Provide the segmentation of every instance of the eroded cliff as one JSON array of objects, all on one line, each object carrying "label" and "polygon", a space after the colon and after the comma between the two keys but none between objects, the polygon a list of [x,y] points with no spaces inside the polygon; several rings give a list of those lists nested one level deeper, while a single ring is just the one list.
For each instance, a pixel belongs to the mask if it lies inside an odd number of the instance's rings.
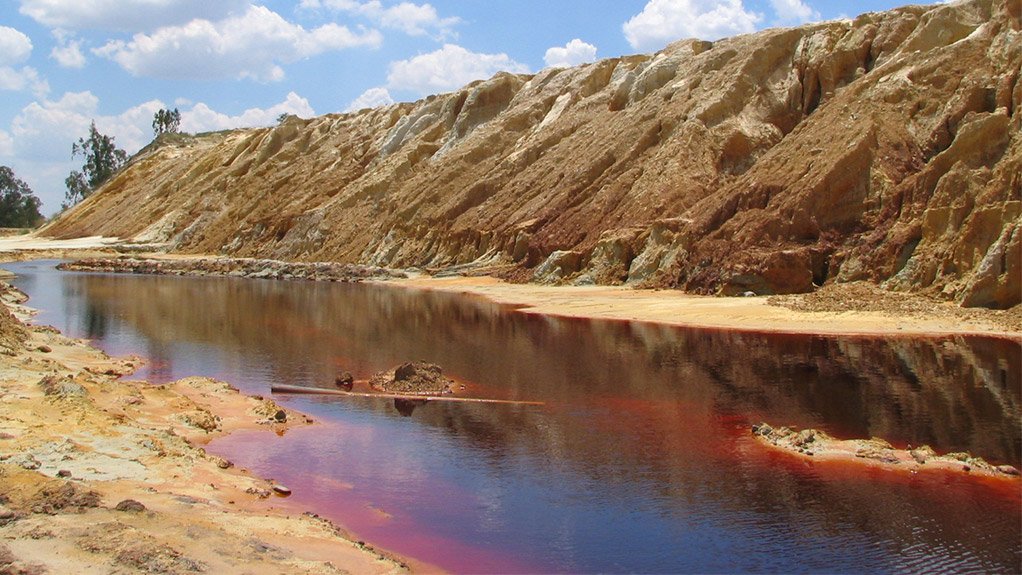
[{"label": "eroded cliff", "polygon": [[680,41],[655,54],[612,59],[568,69],[548,69],[531,76],[505,74],[414,103],[304,120],[292,117],[273,128],[165,138],[136,155],[130,165],[93,196],[45,228],[55,237],[100,234],[170,244],[174,250],[307,261],[331,261],[484,271],[519,280],[614,283],[680,288],[701,293],[784,293],[808,291],[827,281],[871,280],[893,290],[934,292],[968,306],[1008,307],[1020,303],[1022,268],[1022,82],[1022,27],[1018,0],[974,0],[863,15],[852,20],[770,30],[715,42]]}]

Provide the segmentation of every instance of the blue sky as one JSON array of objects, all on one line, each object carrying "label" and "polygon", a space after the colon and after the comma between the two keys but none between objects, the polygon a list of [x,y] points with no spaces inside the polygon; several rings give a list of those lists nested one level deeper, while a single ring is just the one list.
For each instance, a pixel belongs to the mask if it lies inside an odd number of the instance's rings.
[{"label": "blue sky", "polygon": [[152,140],[151,121],[156,109],[176,107],[182,112],[182,130],[192,132],[272,124],[282,112],[306,117],[419,98],[455,88],[499,71],[534,72],[551,65],[569,65],[627,54],[655,51],[684,36],[711,39],[773,27],[852,16],[902,5],[898,0],[843,2],[822,0],[429,0],[103,0],[0,0],[0,165],[8,165],[33,188],[48,216],[60,208],[67,172],[81,165],[70,158],[71,143],[87,133],[90,120],[131,154]]}]

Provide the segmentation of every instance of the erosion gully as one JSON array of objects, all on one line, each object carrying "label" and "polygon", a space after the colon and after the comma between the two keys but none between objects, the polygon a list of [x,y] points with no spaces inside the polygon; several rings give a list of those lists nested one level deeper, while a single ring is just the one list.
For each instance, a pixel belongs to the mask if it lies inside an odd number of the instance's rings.
[{"label": "erosion gully", "polygon": [[764,448],[748,432],[752,422],[820,428],[837,437],[883,437],[897,446],[929,444],[939,452],[967,451],[997,463],[1022,465],[1022,346],[1015,340],[972,337],[906,338],[829,337],[678,328],[631,322],[574,320],[527,314],[477,298],[379,285],[87,274],[56,271],[53,261],[6,264],[40,313],[35,321],[53,325],[73,337],[86,337],[110,354],[142,354],[149,363],[133,376],[156,383],[201,374],[228,381],[248,394],[268,395],[272,383],[329,387],[341,369],[362,378],[405,361],[423,359],[437,363],[472,396],[546,402],[543,407],[490,404],[432,403],[414,409],[378,399],[278,395],[274,400],[312,416],[318,423],[277,436],[271,432],[237,433],[211,443],[209,449],[262,476],[271,477],[293,488],[292,501],[325,516],[377,546],[456,572],[1017,572],[1022,570],[1022,498],[1018,483],[949,472],[899,472],[858,464],[808,461]]}]

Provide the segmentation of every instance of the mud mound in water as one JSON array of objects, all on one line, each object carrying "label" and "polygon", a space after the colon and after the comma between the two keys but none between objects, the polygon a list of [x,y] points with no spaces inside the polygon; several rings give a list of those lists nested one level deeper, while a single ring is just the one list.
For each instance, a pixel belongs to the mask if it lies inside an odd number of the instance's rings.
[{"label": "mud mound in water", "polygon": [[417,395],[439,395],[451,393],[452,381],[444,377],[439,365],[423,361],[405,363],[391,370],[378,373],[370,379],[370,386],[375,390],[393,393],[403,393]]}]

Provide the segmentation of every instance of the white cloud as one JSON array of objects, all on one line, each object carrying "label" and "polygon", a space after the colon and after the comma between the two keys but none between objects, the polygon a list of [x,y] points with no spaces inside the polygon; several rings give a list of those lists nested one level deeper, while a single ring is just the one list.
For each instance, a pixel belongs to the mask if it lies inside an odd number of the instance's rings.
[{"label": "white cloud", "polygon": [[5,26],[0,26],[0,66],[13,66],[25,62],[31,54],[33,47],[32,43],[28,36],[16,29]]},{"label": "white cloud", "polygon": [[38,161],[58,161],[70,159],[71,144],[78,138],[87,134],[89,123],[96,113],[98,106],[98,99],[90,92],[66,92],[58,101],[44,100],[40,102],[33,102],[24,108],[13,120],[11,134],[14,140],[14,155]]},{"label": "white cloud", "polygon": [[27,89],[31,90],[36,97],[44,97],[49,91],[49,86],[47,81],[41,77],[34,68],[25,66],[19,69],[12,67],[0,67],[0,90],[15,91],[21,91]]},{"label": "white cloud", "polygon": [[74,38],[72,34],[62,29],[55,29],[52,33],[58,44],[51,50],[50,57],[56,61],[61,67],[79,69],[84,67],[86,63],[86,58],[81,50],[81,41]]},{"label": "white cloud", "polygon": [[457,17],[441,18],[434,7],[430,3],[418,4],[405,1],[385,9],[379,0],[360,1],[356,0],[303,0],[300,7],[315,9],[324,7],[364,17],[383,27],[400,30],[410,35],[417,36],[431,34],[435,38],[440,40],[454,36],[453,27],[461,23],[461,19]]},{"label": "white cloud", "polygon": [[591,44],[585,42],[577,38],[570,41],[563,47],[552,47],[547,50],[545,54],[545,62],[547,66],[556,67],[569,67],[593,61],[596,57],[597,47]]},{"label": "white cloud", "polygon": [[745,10],[742,0],[649,0],[642,11],[623,24],[624,35],[632,47],[641,50],[653,50],[658,49],[675,40],[692,37],[713,40],[737,34],[753,32],[763,15]]},{"label": "white cloud", "polygon": [[[12,122],[10,131],[0,130],[0,161],[14,169],[18,176],[27,182],[42,201],[44,214],[54,213],[64,198],[64,179],[72,169],[81,169],[81,159],[71,159],[71,144],[88,134],[90,122],[94,121],[100,133],[114,137],[116,145],[132,155],[153,139],[151,123],[156,111],[167,106],[159,100],[149,100],[113,115],[99,114],[100,100],[89,91],[66,93],[58,100],[41,100],[25,106]],[[182,110],[182,130],[196,132],[275,124],[277,116],[286,113],[307,117],[316,115],[307,100],[292,92],[281,102],[264,109],[252,108],[234,116],[218,112],[203,103],[196,104],[189,110]]]},{"label": "white cloud", "polygon": [[529,72],[528,67],[513,60],[506,54],[485,54],[471,52],[460,46],[446,43],[441,49],[406,60],[392,62],[389,67],[387,88],[409,90],[422,95],[453,90],[475,80],[488,78],[500,71],[519,73]]},{"label": "white cloud", "polygon": [[34,68],[26,66],[20,68],[16,66],[27,61],[31,54],[33,46],[29,37],[18,30],[5,26],[0,26],[0,91],[21,91],[27,89],[32,90],[37,96],[41,97],[49,91],[48,83],[42,79]]},{"label": "white cloud", "polygon": [[289,114],[307,118],[317,115],[307,100],[294,92],[290,92],[284,101],[267,108],[250,108],[238,115],[231,116],[214,110],[204,103],[197,103],[189,110],[181,110],[181,129],[186,132],[193,133],[224,130],[245,127],[257,127],[275,125],[280,114]]},{"label": "white cloud", "polygon": [[251,4],[251,0],[34,0],[21,0],[20,12],[47,26],[68,29],[97,29],[126,31],[130,32],[152,30],[160,27],[184,24],[194,19],[220,19],[242,11]]},{"label": "white cloud", "polygon": [[819,20],[821,17],[820,13],[800,0],[770,0],[770,3],[776,15],[777,23],[794,24],[799,24],[812,21]]},{"label": "white cloud", "polygon": [[280,81],[285,75],[280,65],[325,52],[360,46],[378,47],[383,38],[377,30],[363,30],[359,35],[342,26],[330,24],[311,30],[289,22],[265,7],[254,6],[244,13],[215,23],[207,20],[194,20],[183,26],[162,28],[151,34],[136,34],[130,42],[112,41],[93,51],[98,55],[111,59],[134,75],[174,79],[252,78],[263,81]]},{"label": "white cloud", "polygon": [[369,108],[374,108],[395,103],[387,89],[382,87],[369,88],[349,104],[345,111],[348,112],[355,112],[362,109]]}]

